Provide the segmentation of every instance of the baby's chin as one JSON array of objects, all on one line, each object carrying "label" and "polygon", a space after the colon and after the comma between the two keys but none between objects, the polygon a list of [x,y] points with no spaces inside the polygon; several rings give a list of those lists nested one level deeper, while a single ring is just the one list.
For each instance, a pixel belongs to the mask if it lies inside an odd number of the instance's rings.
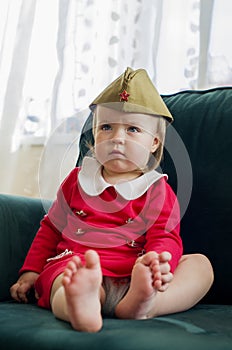
[{"label": "baby's chin", "polygon": [[111,171],[123,172],[131,172],[135,171],[136,173],[139,169],[141,172],[141,166],[140,166],[137,164],[135,164],[129,160],[125,158],[119,157],[114,157],[116,158],[106,159],[108,160],[104,162],[103,165],[106,169],[111,169]]}]

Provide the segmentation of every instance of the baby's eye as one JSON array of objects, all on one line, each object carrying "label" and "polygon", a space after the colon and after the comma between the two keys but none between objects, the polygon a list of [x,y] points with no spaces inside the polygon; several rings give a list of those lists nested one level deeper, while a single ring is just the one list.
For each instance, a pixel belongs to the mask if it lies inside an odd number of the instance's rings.
[{"label": "baby's eye", "polygon": [[130,132],[135,133],[140,132],[140,129],[139,128],[134,126],[131,126],[127,128],[127,131]]},{"label": "baby's eye", "polygon": [[101,126],[101,130],[106,131],[111,130],[112,129],[110,124],[104,124]]}]

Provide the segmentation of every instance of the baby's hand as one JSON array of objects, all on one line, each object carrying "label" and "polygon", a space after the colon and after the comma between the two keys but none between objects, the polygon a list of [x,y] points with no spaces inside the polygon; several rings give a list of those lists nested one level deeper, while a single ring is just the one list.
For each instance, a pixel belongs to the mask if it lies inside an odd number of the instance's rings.
[{"label": "baby's hand", "polygon": [[173,280],[173,275],[170,271],[170,266],[169,262],[171,259],[171,254],[165,251],[159,254],[158,253],[157,259],[152,268],[156,275],[160,275],[160,278],[156,278],[155,282],[155,286],[160,292],[165,291],[168,287],[169,283]]},{"label": "baby's hand", "polygon": [[173,278],[173,274],[170,271],[170,266],[169,262],[171,259],[171,255],[170,253],[165,251],[159,254],[157,252],[153,251],[149,251],[140,257],[136,260],[136,263],[141,263],[149,267],[152,275],[153,285],[154,288],[161,292],[165,291],[168,287],[169,284]]},{"label": "baby's hand", "polygon": [[[10,291],[12,298],[18,301],[18,302],[22,302],[27,303],[28,301],[28,294],[30,290],[34,287],[35,282],[40,274],[33,272],[26,272],[24,273],[23,273],[15,284],[11,286]],[[37,295],[34,296],[37,298]]]}]

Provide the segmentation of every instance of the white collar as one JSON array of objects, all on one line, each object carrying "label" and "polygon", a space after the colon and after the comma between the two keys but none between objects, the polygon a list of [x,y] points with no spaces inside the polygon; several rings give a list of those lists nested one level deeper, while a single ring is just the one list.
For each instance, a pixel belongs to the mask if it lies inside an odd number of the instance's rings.
[{"label": "white collar", "polygon": [[84,157],[81,169],[78,175],[79,183],[81,187],[85,193],[91,196],[95,196],[99,195],[107,188],[112,186],[115,188],[116,192],[120,194],[124,199],[128,200],[132,200],[137,198],[144,194],[151,185],[163,177],[167,177],[167,175],[158,173],[156,170],[152,170],[133,180],[120,183],[113,185],[110,184],[105,181],[102,175],[102,166],[94,157]]}]

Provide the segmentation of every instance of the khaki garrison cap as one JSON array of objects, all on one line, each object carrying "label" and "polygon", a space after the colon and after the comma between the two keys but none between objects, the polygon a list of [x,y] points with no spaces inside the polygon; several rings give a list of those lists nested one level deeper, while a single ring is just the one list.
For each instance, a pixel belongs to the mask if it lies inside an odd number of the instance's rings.
[{"label": "khaki garrison cap", "polygon": [[121,111],[126,112],[138,113],[162,116],[170,123],[174,120],[169,110],[150,79],[145,69],[132,70],[129,66],[124,73],[115,80],[107,87],[103,91],[89,106],[92,111],[96,105],[101,104],[107,107]]}]

